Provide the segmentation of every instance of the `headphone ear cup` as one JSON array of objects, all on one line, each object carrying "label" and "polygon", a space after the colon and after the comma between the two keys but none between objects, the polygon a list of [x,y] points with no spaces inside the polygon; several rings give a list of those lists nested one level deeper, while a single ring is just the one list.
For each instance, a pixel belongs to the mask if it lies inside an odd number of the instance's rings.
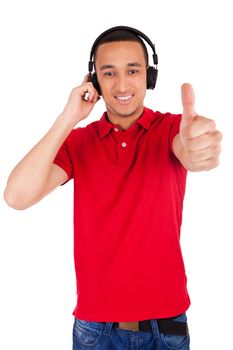
[{"label": "headphone ear cup", "polygon": [[97,77],[96,73],[94,71],[93,75],[91,72],[88,79],[89,82],[93,82],[92,83],[94,87],[97,91],[99,95],[100,96],[101,96],[101,92]]},{"label": "headphone ear cup", "polygon": [[155,67],[149,66],[147,69],[147,89],[154,89],[156,84],[157,79],[158,71]]}]

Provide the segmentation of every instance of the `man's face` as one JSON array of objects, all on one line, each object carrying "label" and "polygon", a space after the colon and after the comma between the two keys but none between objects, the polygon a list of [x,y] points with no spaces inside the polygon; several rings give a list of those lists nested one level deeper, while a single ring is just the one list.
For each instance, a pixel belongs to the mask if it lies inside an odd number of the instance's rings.
[{"label": "man's face", "polygon": [[143,112],[143,102],[146,92],[146,63],[143,49],[139,42],[125,41],[120,41],[101,44],[97,50],[95,63],[97,75],[103,98],[105,102],[108,114],[115,117],[137,117]]}]

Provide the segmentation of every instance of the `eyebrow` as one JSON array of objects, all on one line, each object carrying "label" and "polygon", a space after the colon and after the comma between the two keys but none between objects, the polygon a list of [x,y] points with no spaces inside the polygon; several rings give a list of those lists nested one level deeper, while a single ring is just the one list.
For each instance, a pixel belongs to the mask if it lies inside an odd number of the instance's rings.
[{"label": "eyebrow", "polygon": [[[115,68],[115,67],[114,65],[106,64],[104,66],[103,64],[100,68],[100,70],[111,69],[111,68]],[[142,65],[136,62],[130,62],[132,63],[128,63],[127,66],[130,67],[142,67]]]}]

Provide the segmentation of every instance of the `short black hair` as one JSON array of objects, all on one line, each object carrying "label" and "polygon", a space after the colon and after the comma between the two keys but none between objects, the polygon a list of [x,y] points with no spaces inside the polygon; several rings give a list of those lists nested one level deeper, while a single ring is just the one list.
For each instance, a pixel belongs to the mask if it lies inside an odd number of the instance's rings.
[{"label": "short black hair", "polygon": [[146,63],[146,66],[148,66],[149,58],[148,59],[148,54],[146,46],[143,40],[136,34],[128,30],[124,29],[117,30],[110,32],[101,38],[97,44],[93,53],[94,57],[94,64],[95,62],[95,58],[98,47],[102,44],[107,43],[118,41],[128,41],[139,42],[142,47],[143,50]]}]

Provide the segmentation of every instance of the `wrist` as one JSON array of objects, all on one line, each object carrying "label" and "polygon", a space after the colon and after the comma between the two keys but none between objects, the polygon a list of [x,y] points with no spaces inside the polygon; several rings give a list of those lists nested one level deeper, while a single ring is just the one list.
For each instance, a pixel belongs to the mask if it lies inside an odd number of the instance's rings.
[{"label": "wrist", "polygon": [[183,137],[179,134],[176,135],[173,141],[173,151],[176,157],[184,167],[187,170],[189,170],[188,157],[187,152],[184,146],[181,138]]},{"label": "wrist", "polygon": [[64,112],[62,112],[57,118],[55,122],[56,123],[58,123],[64,127],[64,128],[72,130],[80,120],[75,120],[69,116]]}]

